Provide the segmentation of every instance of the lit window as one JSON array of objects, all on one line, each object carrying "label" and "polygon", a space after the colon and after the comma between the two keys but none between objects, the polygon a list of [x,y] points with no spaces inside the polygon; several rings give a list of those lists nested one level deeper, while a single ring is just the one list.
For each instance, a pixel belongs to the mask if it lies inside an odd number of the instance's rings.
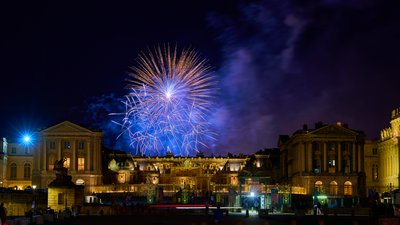
[{"label": "lit window", "polygon": [[17,177],[17,167],[16,163],[12,163],[11,166],[11,170],[10,179],[16,179]]},{"label": "lit window", "polygon": [[70,149],[70,142],[66,141],[64,143],[64,149]]},{"label": "lit window", "polygon": [[344,195],[352,195],[352,183],[350,181],[346,181],[344,184]]},{"label": "lit window", "polygon": [[338,186],[337,182],[333,181],[331,182],[330,183],[330,195],[337,195],[338,193]]},{"label": "lit window", "polygon": [[69,169],[70,167],[70,158],[68,157],[69,158],[65,158],[64,167]]},{"label": "lit window", "polygon": [[85,165],[85,158],[78,158],[78,171],[84,171]]},{"label": "lit window", "polygon": [[31,169],[30,164],[26,163],[24,166],[24,179],[30,179],[31,175],[30,176]]},{"label": "lit window", "polygon": [[323,184],[322,181],[319,181],[315,182],[315,188],[314,186],[315,192],[321,193],[322,191]]}]

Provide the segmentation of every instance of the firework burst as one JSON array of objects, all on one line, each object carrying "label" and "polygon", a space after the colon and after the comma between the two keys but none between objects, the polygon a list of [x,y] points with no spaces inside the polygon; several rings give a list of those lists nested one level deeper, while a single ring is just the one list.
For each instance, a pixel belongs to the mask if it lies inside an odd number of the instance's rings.
[{"label": "firework burst", "polygon": [[128,86],[130,92],[126,97],[125,105],[126,109],[125,115],[121,124],[123,131],[129,135],[131,142],[137,153],[163,155],[170,152],[176,155],[189,155],[208,146],[207,142],[214,139],[215,135],[210,129],[208,118],[212,103],[211,99],[215,93],[215,80],[210,71],[210,67],[206,65],[206,60],[202,60],[196,51],[188,49],[178,53],[177,48],[163,47],[156,47],[153,51],[149,50],[147,54],[141,53],[138,58],[136,67],[131,67],[132,71],[129,75]]}]

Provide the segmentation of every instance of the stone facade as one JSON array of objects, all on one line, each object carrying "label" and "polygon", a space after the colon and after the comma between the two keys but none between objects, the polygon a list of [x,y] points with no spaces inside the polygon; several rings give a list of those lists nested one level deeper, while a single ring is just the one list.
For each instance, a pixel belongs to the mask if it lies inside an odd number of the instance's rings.
[{"label": "stone facade", "polygon": [[[172,155],[161,157],[131,156],[128,154],[121,153],[117,156],[114,152],[109,154],[107,166],[109,171],[104,172],[109,175],[104,179],[114,184],[108,188],[116,189],[120,188],[124,189],[137,190],[139,189],[140,184],[153,184],[163,188],[165,194],[172,194],[181,189],[187,189],[199,191],[223,191],[227,192],[229,186],[237,189],[239,185],[239,173],[245,165],[248,157],[244,156],[226,157],[205,157],[201,156],[195,157],[177,157]],[[97,192],[101,192],[99,189]]]},{"label": "stone facade", "polygon": [[32,179],[33,157],[34,146],[30,143],[14,143],[16,142],[8,143],[4,137],[2,143],[3,148],[0,154],[0,187],[17,189],[19,190],[32,187]]},{"label": "stone facade", "polygon": [[378,145],[379,161],[379,181],[380,185],[379,190],[381,192],[389,192],[399,188],[399,182],[400,176],[399,166],[400,156],[399,152],[400,148],[399,146],[400,130],[400,108],[396,108],[398,109],[393,110],[390,122],[390,127],[381,130],[380,134],[380,140]]},{"label": "stone facade", "polygon": [[170,155],[156,157],[142,156],[133,156],[122,151],[108,150],[101,146],[102,133],[88,129],[67,121],[58,124],[36,133],[34,143],[28,146],[17,142],[8,143],[4,137],[0,141],[0,186],[10,188],[23,189],[35,186],[39,189],[48,187],[49,183],[55,179],[54,164],[57,160],[66,159],[65,165],[68,169],[74,184],[85,184],[85,193],[123,191],[142,193],[146,184],[159,185],[168,196],[180,189],[187,188],[192,190],[218,192],[227,194],[231,192],[247,194],[252,190],[268,194],[268,185],[290,185],[292,194],[314,195],[316,191],[328,196],[341,197],[366,197],[369,190],[375,190],[380,193],[389,192],[399,188],[400,157],[399,153],[400,109],[394,109],[392,115],[389,127],[382,130],[379,140],[366,140],[363,132],[351,129],[344,123],[328,124],[317,123],[312,130],[306,126],[290,135],[280,135],[277,149],[268,149],[249,155],[206,157],[201,154],[194,157],[182,157]]},{"label": "stone facade", "polygon": [[298,130],[291,136],[281,136],[279,140],[279,146],[281,153],[281,172],[287,183],[298,190],[298,194],[315,195],[316,193],[320,195],[340,197],[349,196],[366,196],[366,181],[364,167],[364,147],[365,143],[364,136],[362,132],[350,129],[346,124],[339,123],[328,125],[317,123],[314,129],[310,129],[305,125],[302,130]]},{"label": "stone facade", "polygon": [[53,169],[57,160],[65,159],[64,166],[68,169],[69,173],[72,177],[72,181],[77,184],[84,184],[86,189],[89,190],[91,186],[97,186],[102,184],[101,151],[101,145],[102,133],[89,130],[68,121],[66,121],[43,130],[36,134],[36,149],[33,155],[34,163],[32,184],[40,188],[47,188],[50,183],[56,178],[55,173]]},{"label": "stone facade", "polygon": [[380,176],[378,147],[378,141],[376,140],[365,140],[364,147],[364,167],[366,175],[366,186],[368,191],[379,191],[380,188],[379,177]]}]

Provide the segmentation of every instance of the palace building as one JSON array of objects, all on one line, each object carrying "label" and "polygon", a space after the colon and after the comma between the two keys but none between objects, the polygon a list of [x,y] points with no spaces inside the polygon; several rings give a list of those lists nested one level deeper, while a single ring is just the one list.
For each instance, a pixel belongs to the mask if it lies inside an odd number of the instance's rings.
[{"label": "palace building", "polygon": [[379,163],[379,171],[378,166],[376,173],[380,175],[377,175],[380,184],[379,188],[379,192],[390,192],[394,190],[399,188],[400,171],[400,167],[399,163],[400,159],[399,147],[400,129],[400,108],[396,108],[398,109],[393,110],[391,116],[390,127],[381,130],[380,134],[380,140],[378,145]]},{"label": "palace building", "polygon": [[8,143],[4,137],[0,143],[0,187],[9,187],[15,189],[24,189],[32,186],[32,178],[33,158],[32,154],[34,150],[32,145],[23,143]]},{"label": "palace building", "polygon": [[[366,176],[364,168],[365,136],[363,132],[351,129],[345,124],[338,122],[339,123],[327,125],[320,123],[316,123],[314,129],[310,129],[305,125],[291,136],[281,136],[279,140],[279,148],[281,152],[281,171],[283,176],[288,184],[298,190],[298,194],[302,194],[324,198],[339,199],[356,196],[362,197],[366,196]],[[341,204],[342,200],[335,203]]]},{"label": "palace building", "polygon": [[95,193],[132,193],[136,196],[149,196],[149,187],[157,187],[152,195],[159,196],[172,197],[183,191],[188,191],[196,196],[215,194],[216,200],[235,205],[246,200],[239,199],[254,194],[265,197],[265,204],[273,204],[281,201],[274,194],[288,200],[287,193],[312,197],[339,206],[346,206],[351,198],[354,205],[356,199],[367,197],[371,192],[391,192],[399,187],[399,154],[400,108],[393,111],[389,128],[382,129],[380,140],[368,140],[362,131],[352,129],[346,124],[340,122],[333,124],[316,123],[312,130],[305,125],[291,135],[280,135],[277,148],[265,149],[249,155],[204,156],[201,152],[194,156],[181,157],[170,154],[163,156],[132,155],[123,151],[107,149],[102,144],[103,133],[91,130],[68,121],[65,121],[37,132],[32,144],[13,142],[8,142],[4,137],[0,141],[0,187],[22,190],[28,188],[46,189],[56,177],[54,169],[56,161],[63,160],[74,185],[83,185],[86,196]]},{"label": "palace building", "polygon": [[33,169],[32,184],[37,186],[37,188],[47,188],[50,183],[56,178],[55,173],[53,170],[55,162],[58,160],[65,159],[64,166],[68,169],[68,173],[72,176],[72,181],[77,184],[84,185],[88,187],[102,185],[102,170],[101,155],[102,147],[101,145],[102,133],[84,128],[68,121],[66,121],[40,131],[36,135],[36,148],[33,152]]}]

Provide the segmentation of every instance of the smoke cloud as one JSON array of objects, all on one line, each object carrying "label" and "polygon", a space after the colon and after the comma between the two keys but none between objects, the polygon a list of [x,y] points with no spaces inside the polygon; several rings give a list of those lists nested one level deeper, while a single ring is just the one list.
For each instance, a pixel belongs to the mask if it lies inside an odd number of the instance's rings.
[{"label": "smoke cloud", "polygon": [[397,75],[400,69],[398,65],[400,45],[395,39],[400,33],[395,25],[400,21],[399,16],[393,9],[395,2],[389,5],[372,1],[315,1],[305,4],[294,1],[259,1],[255,3],[242,3],[238,8],[239,13],[234,15],[211,13],[208,18],[211,27],[220,32],[217,38],[222,45],[223,63],[217,72],[221,79],[221,95],[218,108],[213,117],[219,134],[219,140],[213,148],[214,152],[252,153],[265,147],[276,147],[279,134],[291,134],[307,123],[310,128],[317,121],[331,123],[342,121],[349,124],[350,128],[365,131],[368,138],[375,138],[380,129],[388,123],[391,110],[399,104],[400,97],[396,92],[396,84],[390,81],[398,80]]}]

